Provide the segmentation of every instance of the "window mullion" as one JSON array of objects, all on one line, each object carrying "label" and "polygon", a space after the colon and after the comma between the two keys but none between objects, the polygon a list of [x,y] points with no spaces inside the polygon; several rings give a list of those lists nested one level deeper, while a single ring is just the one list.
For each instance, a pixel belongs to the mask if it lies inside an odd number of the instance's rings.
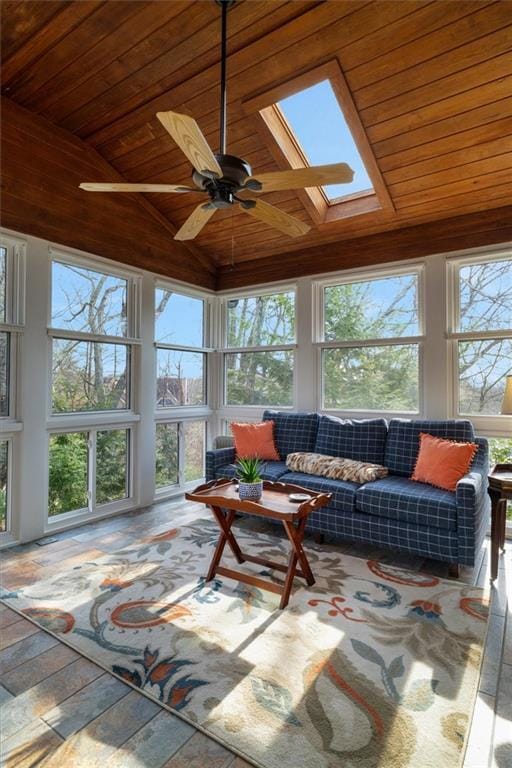
[{"label": "window mullion", "polygon": [[181,420],[178,424],[178,455],[179,459],[178,466],[178,474],[179,486],[182,487],[185,485],[185,433],[184,424]]},{"label": "window mullion", "polygon": [[92,513],[96,510],[96,457],[97,429],[90,429],[88,435],[88,486],[89,512]]},{"label": "window mullion", "polygon": [[123,345],[128,346],[141,345],[141,338],[135,338],[112,336],[105,334],[94,334],[94,333],[54,328],[50,327],[47,331],[49,337],[59,339],[74,340]]},{"label": "window mullion", "polygon": [[411,337],[396,337],[372,339],[352,339],[344,341],[335,340],[331,341],[315,342],[315,346],[326,349],[349,348],[359,348],[381,346],[412,345],[419,344],[425,340],[426,336],[413,336]]}]

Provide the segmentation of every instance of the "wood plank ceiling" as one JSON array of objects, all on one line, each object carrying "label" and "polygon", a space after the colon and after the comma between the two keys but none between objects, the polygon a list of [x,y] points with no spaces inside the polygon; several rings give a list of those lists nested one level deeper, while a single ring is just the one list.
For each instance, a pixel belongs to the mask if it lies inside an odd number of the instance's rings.
[{"label": "wood plank ceiling", "polygon": [[[287,276],[343,266],[352,249],[346,240],[359,240],[354,251],[364,263],[364,237],[378,237],[404,229],[417,233],[422,242],[432,233],[453,227],[447,223],[425,228],[427,222],[466,222],[459,241],[466,246],[471,231],[494,231],[488,242],[511,238],[512,160],[512,19],[510,0],[329,0],[322,2],[299,0],[239,0],[229,13],[228,106],[228,152],[244,157],[256,172],[278,169],[273,152],[258,129],[258,114],[247,114],[244,105],[249,99],[321,64],[338,60],[394,207],[322,224],[313,222],[301,192],[279,192],[265,195],[265,200],[313,225],[303,238],[289,239],[236,209],[219,211],[191,246],[196,264],[217,272],[221,287]],[[160,2],[81,0],[77,2],[23,2],[2,2],[3,96],[94,148],[113,169],[112,180],[157,183],[189,183],[190,166],[155,117],[158,110],[178,110],[194,116],[214,150],[218,143],[219,72],[219,8],[212,0]],[[146,195],[146,214],[169,224],[168,235],[183,223],[199,201],[194,195]],[[387,239],[381,260],[393,259],[393,237]],[[412,241],[404,234],[394,242]],[[83,180],[108,180],[103,176]]]}]

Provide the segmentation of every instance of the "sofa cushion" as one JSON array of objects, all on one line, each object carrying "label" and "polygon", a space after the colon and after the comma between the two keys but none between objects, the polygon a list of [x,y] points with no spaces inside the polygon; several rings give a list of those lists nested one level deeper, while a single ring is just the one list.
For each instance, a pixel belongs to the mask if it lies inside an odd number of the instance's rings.
[{"label": "sofa cushion", "polygon": [[288,453],[299,451],[310,452],[314,450],[318,426],[319,415],[315,413],[292,413],[267,410],[263,413],[263,421],[274,420],[274,441],[281,459],[285,460]]},{"label": "sofa cushion", "polygon": [[[282,475],[289,471],[284,461],[269,461],[263,463],[261,475],[262,479],[270,481],[275,481],[281,478]],[[236,468],[233,464],[226,464],[216,469],[216,478],[227,477],[231,478],[235,476]]]},{"label": "sofa cushion", "polygon": [[450,491],[455,492],[457,484],[468,472],[478,448],[478,444],[471,442],[463,443],[431,436],[426,433],[420,433],[420,447],[413,474],[410,478],[415,481],[425,483]]},{"label": "sofa cushion", "polygon": [[385,450],[387,434],[387,425],[386,420],[381,418],[364,420],[345,420],[330,416],[320,415],[316,444],[314,450],[317,453],[385,465]]},{"label": "sofa cushion", "polygon": [[455,493],[397,476],[390,476],[382,479],[359,487],[356,494],[356,506],[358,510],[376,516],[401,520],[405,522],[452,530],[457,530],[457,513]]},{"label": "sofa cushion", "polygon": [[258,458],[262,460],[280,461],[280,457],[277,452],[274,439],[274,423],[271,421],[265,421],[260,423],[241,423],[231,422],[230,427],[234,441],[237,458]]},{"label": "sofa cushion", "polygon": [[288,455],[286,461],[288,468],[293,471],[322,476],[332,479],[351,481],[360,484],[377,480],[388,475],[388,469],[380,465],[344,458],[315,453],[296,452]]},{"label": "sofa cushion", "polygon": [[[279,478],[280,482],[297,485],[312,491],[332,493],[333,497],[330,503],[326,509],[335,507],[337,511],[349,511],[351,512],[355,510],[355,492],[359,486],[355,483],[347,481],[335,480],[308,474],[297,472],[288,472]],[[318,512],[321,516],[324,507]]]},{"label": "sofa cushion", "polygon": [[418,454],[420,441],[419,436],[421,432],[442,438],[464,442],[471,442],[474,438],[474,430],[470,421],[464,420],[431,421],[423,420],[414,421],[399,419],[392,419],[389,424],[385,453],[385,458],[382,463],[394,474],[407,477],[412,475]]}]

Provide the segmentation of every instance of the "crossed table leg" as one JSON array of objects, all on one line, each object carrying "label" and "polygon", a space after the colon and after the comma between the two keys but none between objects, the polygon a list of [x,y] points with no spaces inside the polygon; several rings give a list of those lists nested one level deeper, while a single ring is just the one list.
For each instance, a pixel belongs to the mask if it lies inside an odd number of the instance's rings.
[{"label": "crossed table leg", "polygon": [[[207,582],[213,579],[216,574],[222,575],[281,595],[280,609],[284,609],[288,604],[294,578],[298,576],[305,579],[309,587],[316,583],[302,545],[306,522],[306,517],[301,518],[297,525],[287,521],[282,521],[290,544],[290,552],[287,566],[270,560],[242,552],[231,529],[236,513],[232,511],[225,511],[219,507],[211,506],[212,511],[221,531],[206,579]],[[227,542],[236,560],[240,564],[246,561],[254,563],[286,573],[284,586],[265,579],[221,566],[220,563]],[[297,568],[298,562],[302,568]]]}]

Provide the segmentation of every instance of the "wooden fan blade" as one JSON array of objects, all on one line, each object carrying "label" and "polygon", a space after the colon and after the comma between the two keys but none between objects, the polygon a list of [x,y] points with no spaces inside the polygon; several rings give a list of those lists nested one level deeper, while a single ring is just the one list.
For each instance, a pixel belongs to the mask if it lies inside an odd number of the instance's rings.
[{"label": "wooden fan blade", "polygon": [[209,204],[202,204],[195,208],[195,209],[175,235],[174,240],[190,240],[196,237],[214,213],[216,209],[213,207],[209,207]]},{"label": "wooden fan blade", "polygon": [[105,192],[139,192],[174,193],[197,192],[202,192],[202,190],[181,185],[161,184],[146,184],[124,183],[82,183],[78,186],[84,190],[88,191]]},{"label": "wooden fan blade", "polygon": [[282,171],[263,173],[256,176],[249,180],[249,189],[252,179],[262,184],[261,192],[266,192],[324,186],[330,184],[349,183],[353,180],[354,172],[346,163],[334,164],[293,169]]},{"label": "wooden fan blade", "polygon": [[296,237],[304,235],[310,230],[310,226],[304,222],[261,200],[257,200],[255,207],[248,207],[242,206],[246,213],[258,219],[292,237]]},{"label": "wooden fan blade", "polygon": [[195,169],[201,173],[207,175],[222,177],[223,173],[214,155],[197,123],[192,117],[174,112],[158,112],[156,116],[189,160]]}]

